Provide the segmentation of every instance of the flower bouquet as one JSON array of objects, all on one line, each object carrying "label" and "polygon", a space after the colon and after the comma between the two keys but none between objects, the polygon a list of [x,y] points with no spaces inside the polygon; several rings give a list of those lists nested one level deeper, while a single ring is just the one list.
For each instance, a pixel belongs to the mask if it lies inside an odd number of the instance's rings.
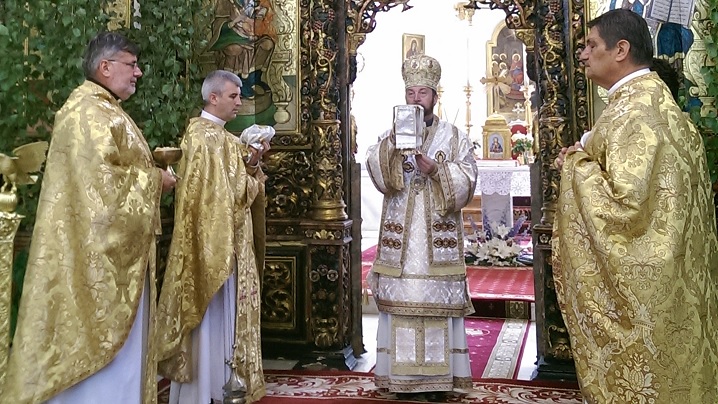
[{"label": "flower bouquet", "polygon": [[465,262],[470,265],[485,266],[523,266],[531,262],[524,257],[522,258],[523,249],[515,238],[518,235],[523,224],[527,219],[524,214],[516,220],[512,228],[503,223],[484,221],[483,231],[479,231],[473,219],[469,218],[475,234],[467,236],[468,244],[465,249]]}]

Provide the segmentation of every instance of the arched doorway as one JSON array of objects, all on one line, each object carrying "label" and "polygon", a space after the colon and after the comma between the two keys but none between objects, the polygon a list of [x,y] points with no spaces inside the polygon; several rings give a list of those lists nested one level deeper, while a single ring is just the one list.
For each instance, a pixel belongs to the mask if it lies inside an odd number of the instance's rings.
[{"label": "arched doorway", "polygon": [[[534,265],[537,320],[538,366],[538,377],[555,378],[574,378],[568,338],[556,301],[550,262],[550,245],[554,206],[557,188],[557,171],[550,165],[563,144],[572,143],[589,125],[587,85],[575,57],[583,39],[583,4],[553,1],[538,4],[532,1],[508,3],[491,3],[491,8],[504,10],[507,26],[516,30],[517,37],[526,45],[527,55],[528,76],[537,83],[541,101],[538,116],[538,140],[540,148],[533,175],[535,184],[532,196],[536,216],[533,231],[535,242]],[[388,10],[401,4],[405,9],[408,2],[366,2],[366,4],[356,4],[354,27],[347,42],[356,45],[349,48],[350,65],[356,66],[359,45],[365,42],[367,34],[375,30],[377,13]],[[564,32],[565,14],[571,17],[571,32]],[[349,180],[354,184],[361,179],[353,178]]]}]

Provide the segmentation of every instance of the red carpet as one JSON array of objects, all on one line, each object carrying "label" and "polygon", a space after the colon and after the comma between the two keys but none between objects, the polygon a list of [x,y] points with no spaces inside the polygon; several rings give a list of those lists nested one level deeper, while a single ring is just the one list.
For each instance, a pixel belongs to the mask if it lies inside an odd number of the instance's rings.
[{"label": "red carpet", "polygon": [[[493,267],[467,266],[467,278],[469,286],[469,293],[475,308],[475,316],[484,317],[517,318],[530,318],[530,303],[535,301],[533,272],[531,267]],[[376,253],[376,245],[362,252],[362,278],[363,286],[371,296],[371,293],[366,282],[366,277],[373,263]]]},{"label": "red carpet", "polygon": [[520,362],[527,335],[528,321],[520,319],[507,319],[466,317],[465,324],[472,376],[475,379],[493,378],[512,379],[517,377]]},{"label": "red carpet", "polygon": [[[395,394],[375,388],[372,373],[346,372],[292,371],[265,371],[265,376],[267,395],[257,402],[263,404],[291,404],[299,402],[310,404],[316,402],[327,404],[344,404],[385,402],[396,404],[404,404],[422,402],[478,404],[482,403],[501,404],[523,404],[532,403],[555,404],[582,404],[583,400],[576,383],[567,382],[525,381],[492,379],[474,380],[471,390],[447,393],[440,398],[429,394],[417,394],[400,400]],[[167,404],[169,383],[160,382],[160,393],[157,404]]]},{"label": "red carpet", "polygon": [[373,375],[369,373],[333,372],[267,371],[265,375],[267,394],[259,403],[264,404],[288,404],[300,402],[320,402],[328,404],[344,404],[374,402],[384,402],[401,404],[423,402],[448,403],[483,403],[510,404],[543,403],[582,404],[582,398],[575,384],[549,383],[497,380],[474,380],[472,389],[461,393],[451,392],[439,398],[429,394],[418,394],[399,399],[396,395],[376,388],[373,381]]},{"label": "red carpet", "polygon": [[467,266],[467,275],[469,287],[469,294],[473,300],[489,299],[510,300],[534,301],[534,293],[533,272],[531,268],[508,269],[502,269],[491,267],[487,267]]}]

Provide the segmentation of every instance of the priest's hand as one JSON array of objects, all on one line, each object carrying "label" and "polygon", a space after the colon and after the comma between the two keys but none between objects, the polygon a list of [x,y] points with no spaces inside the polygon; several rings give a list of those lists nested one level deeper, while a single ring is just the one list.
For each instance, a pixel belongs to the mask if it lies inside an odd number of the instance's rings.
[{"label": "priest's hand", "polygon": [[175,187],[177,180],[176,176],[168,170],[164,169],[160,169],[162,178],[162,193],[166,193],[170,191]]},{"label": "priest's hand", "polygon": [[247,163],[248,166],[252,167],[256,167],[261,160],[263,156],[270,148],[270,143],[263,139],[260,149],[255,149],[254,147],[250,147],[250,157]]},{"label": "priest's hand", "polygon": [[583,151],[582,143],[576,142],[575,144],[569,147],[563,147],[554,162],[555,167],[560,170],[564,164],[565,158],[568,154],[574,153],[578,151]]},{"label": "priest's hand", "polygon": [[425,156],[421,154],[417,154],[415,157],[418,169],[423,173],[429,175],[435,174],[438,170],[438,166],[436,162],[432,158]]}]

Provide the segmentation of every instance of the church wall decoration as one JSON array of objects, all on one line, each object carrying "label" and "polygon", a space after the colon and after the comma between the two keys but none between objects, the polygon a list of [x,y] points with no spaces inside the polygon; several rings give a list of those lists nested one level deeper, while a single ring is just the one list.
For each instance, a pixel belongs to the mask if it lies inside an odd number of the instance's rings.
[{"label": "church wall decoration", "polygon": [[226,128],[236,134],[253,124],[272,125],[279,134],[299,133],[301,120],[300,112],[299,41],[299,13],[298,0],[267,0],[249,1],[217,0],[209,34],[210,39],[204,53],[199,57],[203,70],[225,69],[235,73],[244,81],[241,88],[242,102],[237,118],[227,123]]},{"label": "church wall decoration", "polygon": [[525,67],[525,46],[517,37],[513,29],[507,28],[505,21],[501,21],[496,27],[491,38],[487,43],[486,56],[486,77],[480,81],[487,87],[487,116],[496,113],[502,115],[509,121],[516,119],[516,104],[523,104],[525,99],[521,89],[526,80]]}]

